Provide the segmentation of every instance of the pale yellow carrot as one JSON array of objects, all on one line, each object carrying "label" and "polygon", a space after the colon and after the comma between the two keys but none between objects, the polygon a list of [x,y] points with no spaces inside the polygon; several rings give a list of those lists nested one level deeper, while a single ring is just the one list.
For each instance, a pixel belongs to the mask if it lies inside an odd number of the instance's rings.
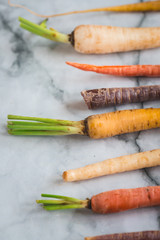
[{"label": "pale yellow carrot", "polygon": [[156,149],[156,150],[149,151],[128,155],[119,157],[106,160],[96,163],[92,164],[79,168],[65,171],[63,174],[63,179],[68,182],[84,180],[102,176],[107,175],[123,172],[135,170],[145,168],[152,167],[160,165],[160,149]]},{"label": "pale yellow carrot", "polygon": [[93,53],[100,54],[119,52],[125,52],[129,51],[136,50],[160,47],[160,27],[140,28],[135,28],[115,27],[111,26],[91,25],[80,25],[74,29],[74,46],[75,50],[82,53],[93,54]]},{"label": "pale yellow carrot", "polygon": [[160,47],[160,27],[138,28],[115,27],[111,26],[91,25],[81,25],[75,28],[71,34],[64,34],[59,32],[53,28],[47,29],[46,24],[46,20],[39,25],[33,23],[27,20],[20,17],[19,19],[20,23],[20,27],[30,32],[53,41],[61,42],[66,43],[71,43],[76,51],[81,53],[90,54],[101,54],[119,52],[124,52],[136,50],[140,50]]}]

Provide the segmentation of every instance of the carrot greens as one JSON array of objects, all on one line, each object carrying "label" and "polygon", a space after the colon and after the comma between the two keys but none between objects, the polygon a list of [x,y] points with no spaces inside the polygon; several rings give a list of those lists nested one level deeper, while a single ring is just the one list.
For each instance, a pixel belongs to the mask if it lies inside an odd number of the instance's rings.
[{"label": "carrot greens", "polygon": [[58,199],[62,199],[60,200],[37,200],[35,201],[39,204],[43,204],[43,207],[44,209],[49,211],[54,210],[73,209],[74,208],[84,208],[88,207],[88,201],[90,200],[82,200],[75,198],[69,197],[58,195],[45,194],[41,194],[42,197],[44,197]]},{"label": "carrot greens", "polygon": [[47,19],[46,19],[39,25],[31,22],[21,17],[19,17],[20,25],[20,27],[30,32],[40,36],[51,40],[54,41],[66,43],[69,43],[69,36],[70,35],[61,33],[54,29],[53,28],[47,29],[46,25]]},{"label": "carrot greens", "polygon": [[51,119],[45,118],[27,117],[12,115],[8,115],[8,119],[17,120],[27,120],[25,121],[8,121],[8,132],[13,135],[63,135],[76,134],[80,134],[81,130],[81,121],[79,122],[69,121],[65,120]]}]

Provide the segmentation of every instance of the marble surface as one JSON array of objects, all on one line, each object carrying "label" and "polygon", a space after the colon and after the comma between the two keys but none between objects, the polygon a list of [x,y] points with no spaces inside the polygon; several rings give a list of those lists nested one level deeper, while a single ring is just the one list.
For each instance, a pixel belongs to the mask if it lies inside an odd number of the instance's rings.
[{"label": "marble surface", "polygon": [[[80,240],[87,236],[120,232],[150,230],[160,230],[160,207],[155,207],[107,215],[99,215],[86,210],[78,210],[47,212],[35,203],[35,200],[40,198],[40,193],[51,193],[71,196],[84,199],[100,192],[120,188],[131,188],[160,184],[160,167],[113,175],[76,183],[64,183],[61,176],[63,171],[67,169],[79,167],[109,158],[132,153],[159,148],[160,144],[160,130],[158,129],[99,140],[92,140],[86,137],[79,136],[49,137],[17,137],[8,135],[6,128],[7,114],[14,114],[55,118],[77,120],[83,119],[90,114],[116,110],[114,108],[92,111],[88,110],[83,101],[79,91],[86,89],[108,87],[121,87],[160,84],[160,79],[144,78],[122,78],[95,74],[78,70],[66,65],[64,61],[71,61],[101,65],[124,64],[160,64],[160,49],[97,56],[93,55],[83,55],[75,52],[71,46],[50,41],[31,34],[19,28],[17,19],[19,15],[36,22],[41,20],[20,9],[10,8],[5,0],[0,0],[0,104],[0,193],[0,240],[15,240],[19,239],[28,240],[48,240],[52,239],[57,240]],[[48,25],[63,32],[70,33],[78,24],[97,24],[132,27],[160,26],[160,13],[135,14],[109,13],[102,12],[83,15],[73,15],[49,20]],[[111,5],[110,1],[98,0],[88,1],[84,0],[80,2],[72,0],[66,1],[62,0],[56,1],[47,0],[46,2],[32,1],[13,1],[26,4],[32,9],[43,14],[48,14],[68,11],[78,9],[85,9]],[[159,102],[151,102],[143,104],[136,104],[116,107],[116,109],[123,109],[147,107],[159,107]],[[118,0],[113,0],[112,5],[120,4]],[[121,5],[129,2],[126,0],[121,0]]]}]

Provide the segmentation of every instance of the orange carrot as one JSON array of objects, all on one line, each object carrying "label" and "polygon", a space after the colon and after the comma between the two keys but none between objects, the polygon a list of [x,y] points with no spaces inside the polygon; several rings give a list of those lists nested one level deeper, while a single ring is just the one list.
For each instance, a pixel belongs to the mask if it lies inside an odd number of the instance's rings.
[{"label": "orange carrot", "polygon": [[53,41],[61,42],[66,43],[71,43],[76,51],[81,53],[90,54],[103,54],[117,52],[125,52],[129,51],[160,47],[160,27],[131,28],[96,25],[81,25],[75,28],[71,34],[64,34],[59,32],[53,28],[47,29],[46,24],[46,20],[39,25],[33,23],[25,19],[20,17],[19,19],[20,23],[20,27],[30,32]]},{"label": "orange carrot", "polygon": [[152,187],[147,187],[131,189],[120,189],[101,193],[92,197],[91,200],[91,207],[94,212],[99,213],[105,214],[106,213],[111,213],[124,211],[143,207],[156,206],[160,205],[160,186],[156,186]]},{"label": "orange carrot", "polygon": [[153,186],[149,187],[146,187],[130,189],[121,189],[104,192],[94,196],[90,199],[82,200],[74,198],[63,196],[57,195],[43,194],[40,196],[45,197],[60,199],[62,200],[37,200],[36,202],[44,205],[44,209],[51,211],[52,210],[66,209],[77,208],[88,208],[92,210],[93,212],[103,214],[119,212],[128,210],[133,209],[145,207],[158,206],[160,205],[160,186]]},{"label": "orange carrot", "polygon": [[160,75],[160,65],[132,65],[114,66],[100,66],[85,64],[76,63],[67,61],[66,63],[69,65],[82,70],[87,71],[92,71],[98,73],[111,75],[122,76],[132,77],[136,76],[155,77],[159,77]]},{"label": "orange carrot", "polygon": [[85,237],[85,240],[159,240],[160,238],[160,231],[145,231],[141,232],[134,232],[124,233],[104,235],[91,237]]}]

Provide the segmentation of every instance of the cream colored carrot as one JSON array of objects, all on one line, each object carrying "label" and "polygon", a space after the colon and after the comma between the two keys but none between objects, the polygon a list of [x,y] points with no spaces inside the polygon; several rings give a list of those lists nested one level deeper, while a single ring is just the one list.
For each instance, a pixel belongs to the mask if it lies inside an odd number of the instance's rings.
[{"label": "cream colored carrot", "polygon": [[53,28],[47,29],[46,24],[46,20],[39,25],[33,23],[27,20],[20,17],[19,19],[20,23],[20,27],[30,32],[53,41],[61,42],[66,43],[71,43],[76,51],[81,53],[90,54],[101,54],[119,52],[124,52],[136,50],[141,50],[151,48],[155,48],[160,47],[160,27],[140,28],[135,28],[115,27],[111,26],[91,25],[81,25],[75,28],[71,34],[64,34],[59,32]]},{"label": "cream colored carrot", "polygon": [[155,149],[157,150],[148,151],[119,157],[102,161],[97,163],[88,165],[83,167],[71,170],[68,170],[63,173],[63,178],[64,180],[69,182],[73,181],[77,181],[89,179],[106,175],[108,175],[122,172],[134,170],[145,168],[152,167],[160,165],[160,149]]},{"label": "cream colored carrot", "polygon": [[101,54],[117,52],[123,52],[151,48],[160,47],[160,27],[148,28],[134,28],[114,27],[110,26],[90,25],[81,25],[76,27],[74,31],[74,47],[76,51],[83,53],[92,54],[92,53]]}]

